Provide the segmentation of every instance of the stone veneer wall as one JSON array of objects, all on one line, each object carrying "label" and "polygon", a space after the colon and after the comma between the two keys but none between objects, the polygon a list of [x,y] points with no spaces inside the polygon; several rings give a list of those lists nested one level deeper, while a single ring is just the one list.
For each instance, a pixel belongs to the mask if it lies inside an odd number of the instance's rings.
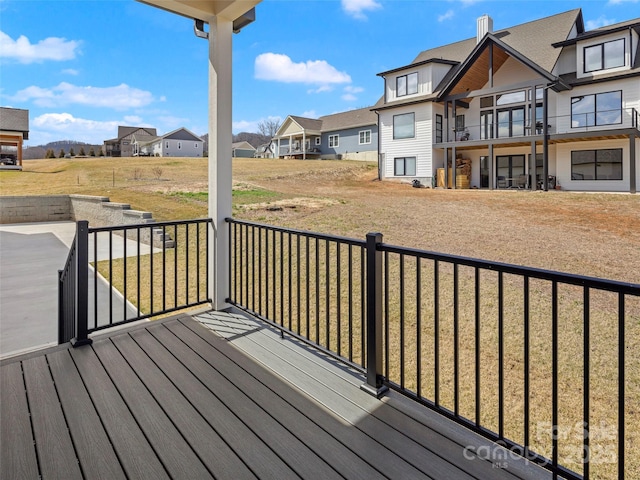
[{"label": "stone veneer wall", "polygon": [[42,196],[0,196],[0,224],[63,221],[69,221],[88,220],[91,227],[154,223],[151,212],[132,210],[129,204],[110,202],[108,197],[80,195],[44,195]]},{"label": "stone veneer wall", "polygon": [[[115,226],[145,224],[155,224],[150,212],[132,210],[129,204],[110,202],[108,197],[80,195],[44,195],[42,196],[0,196],[0,224],[87,220],[90,227]],[[161,234],[155,233],[150,229],[145,228],[140,231],[141,242],[149,244],[153,235],[153,245],[160,248],[164,243],[167,247],[172,246]],[[131,230],[127,236],[133,239],[137,238],[137,230]]]}]

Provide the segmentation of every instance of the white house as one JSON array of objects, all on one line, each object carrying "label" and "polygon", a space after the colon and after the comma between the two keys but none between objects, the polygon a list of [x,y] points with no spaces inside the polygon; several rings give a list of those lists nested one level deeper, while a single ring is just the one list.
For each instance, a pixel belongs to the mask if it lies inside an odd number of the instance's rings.
[{"label": "white house", "polygon": [[[380,175],[382,179],[418,180],[425,184],[464,188],[558,188],[583,191],[636,191],[640,178],[640,55],[639,50],[640,18],[585,32],[581,9],[577,9],[494,32],[491,18],[485,15],[477,20],[477,37],[421,52],[411,64],[378,74],[384,79],[384,95],[373,109],[378,115],[380,142]],[[456,169],[445,167],[445,158],[450,167],[456,158]]]},{"label": "white house", "polygon": [[139,156],[178,157],[202,157],[204,140],[187,129],[183,127],[158,137],[147,137],[139,138],[134,136],[132,140],[133,150],[133,156]]}]

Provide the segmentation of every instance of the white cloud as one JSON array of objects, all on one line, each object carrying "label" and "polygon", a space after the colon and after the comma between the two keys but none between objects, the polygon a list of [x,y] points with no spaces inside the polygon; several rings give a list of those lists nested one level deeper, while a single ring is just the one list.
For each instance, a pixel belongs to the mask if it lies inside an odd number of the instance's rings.
[{"label": "white cloud", "polygon": [[616,23],[616,19],[607,19],[603,14],[595,20],[587,20],[585,23],[585,27],[587,30],[591,30]]},{"label": "white cloud", "polygon": [[79,71],[75,69],[66,69],[62,70],[62,73],[68,75],[77,76],[79,73]]},{"label": "white cloud", "polygon": [[625,3],[638,3],[640,0],[609,0],[608,4],[611,5],[617,5]]},{"label": "white cloud", "polygon": [[124,123],[118,120],[108,121],[99,121],[77,118],[68,113],[47,113],[34,118],[31,123],[34,131],[31,136],[40,138],[42,144],[52,140],[69,139],[90,143],[99,144],[106,139],[114,137],[117,131],[118,126]]},{"label": "white cloud", "polygon": [[269,80],[287,83],[299,83],[325,85],[331,84],[350,83],[352,78],[346,73],[339,71],[324,60],[311,60],[304,62],[294,63],[288,55],[272,53],[264,53],[255,58],[255,78],[263,80]]},{"label": "white cloud", "polygon": [[333,89],[331,86],[327,85],[323,85],[316,89],[313,89],[307,90],[307,93],[320,93],[332,91]]},{"label": "white cloud", "polygon": [[347,101],[355,101],[359,98],[355,95],[364,91],[363,87],[358,87],[349,85],[349,86],[344,87],[345,94],[341,95],[342,100]]},{"label": "white cloud", "polygon": [[455,15],[455,14],[454,10],[450,9],[444,14],[438,16],[438,22],[443,22],[443,21],[452,19]]},{"label": "white cloud", "polygon": [[309,110],[311,111],[307,111],[303,112],[301,116],[303,117],[310,118],[317,118],[318,116],[318,115],[315,110]]},{"label": "white cloud", "polygon": [[343,10],[349,15],[359,20],[366,20],[367,18],[364,12],[367,11],[374,11],[382,8],[382,5],[375,0],[341,0]]},{"label": "white cloud", "polygon": [[350,93],[355,94],[360,93],[364,91],[364,88],[360,87],[350,86],[346,86],[345,88],[344,86],[344,91]]},{"label": "white cloud", "polygon": [[259,133],[259,124],[266,120],[271,121],[276,121],[281,124],[283,120],[280,116],[269,116],[254,120],[246,120],[234,121],[232,124],[232,131],[235,133],[246,132]]},{"label": "white cloud", "polygon": [[6,58],[13,59],[25,64],[29,64],[35,62],[42,62],[48,60],[57,61],[61,61],[74,59],[79,51],[81,41],[69,41],[64,38],[50,37],[33,44],[24,34],[15,40],[0,30],[0,58]]},{"label": "white cloud", "polygon": [[125,84],[112,87],[77,86],[63,81],[57,86],[50,88],[43,88],[36,86],[31,86],[17,92],[15,96],[11,97],[13,101],[24,102],[31,101],[38,106],[50,108],[75,104],[96,107],[105,107],[120,110],[142,107],[148,105],[155,100],[150,92],[131,87]]},{"label": "white cloud", "polygon": [[142,123],[142,118],[138,116],[132,115],[128,116],[123,117],[125,121],[128,125],[137,125],[141,123]]}]

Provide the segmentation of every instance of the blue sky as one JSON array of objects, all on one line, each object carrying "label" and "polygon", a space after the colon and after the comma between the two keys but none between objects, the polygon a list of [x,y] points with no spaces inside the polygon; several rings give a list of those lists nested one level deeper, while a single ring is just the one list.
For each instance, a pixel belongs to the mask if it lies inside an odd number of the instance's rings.
[{"label": "blue sky", "polygon": [[[208,43],[194,36],[192,21],[131,0],[0,0],[0,105],[30,110],[30,138],[26,146],[40,145],[54,140],[69,139],[99,144],[116,136],[118,125],[151,126],[163,134],[183,126],[199,135],[207,133]],[[476,18],[485,13],[491,15],[496,30],[581,7],[587,29],[640,17],[640,0],[527,1],[459,0],[422,1],[402,0],[265,0],[256,7],[256,21],[233,37],[233,132],[256,131],[258,123],[266,119],[284,119],[288,114],[314,117],[373,105],[382,94],[383,82],[377,73],[409,64],[420,51],[475,36]]]}]

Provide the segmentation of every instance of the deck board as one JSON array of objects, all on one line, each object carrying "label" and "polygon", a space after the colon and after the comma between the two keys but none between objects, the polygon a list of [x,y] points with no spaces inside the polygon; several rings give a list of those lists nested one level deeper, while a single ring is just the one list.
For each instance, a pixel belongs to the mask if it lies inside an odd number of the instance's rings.
[{"label": "deck board", "polygon": [[59,348],[0,362],[2,478],[123,478],[312,479],[443,478],[457,480],[476,478],[517,479],[549,478],[545,472],[518,464],[496,469],[489,460],[463,458],[464,445],[491,444],[482,438],[393,392],[379,400],[360,390],[362,374],[291,338],[281,339],[277,332],[252,318],[214,312],[192,317],[184,315],[97,335],[91,346]]},{"label": "deck board", "polygon": [[162,479],[170,478],[124,401],[91,347],[84,347],[69,350],[86,386],[88,392],[104,426],[105,430],[118,454],[118,458],[128,477],[147,480]]},{"label": "deck board", "polygon": [[64,471],[67,479],[82,479],[82,474],[76,459],[73,443],[67,432],[67,427],[64,415],[61,409],[53,382],[48,371],[47,361],[45,357],[35,357],[23,362],[25,381],[32,420],[35,443],[39,464],[43,477],[57,478],[60,471]]},{"label": "deck board", "polygon": [[13,478],[38,478],[38,467],[31,426],[21,364],[15,363],[3,367],[0,377],[0,439],[2,439],[2,445],[0,461],[3,471],[13,472]]},{"label": "deck board", "polygon": [[128,362],[136,364],[135,353],[130,354],[126,360],[111,341],[103,341],[94,343],[93,348],[108,374],[112,378],[129,409],[145,434],[146,438],[159,457],[171,477],[195,478],[204,479],[213,477],[162,409],[158,402],[141,381],[139,376],[148,377],[162,373],[152,368],[146,370],[134,371]]},{"label": "deck board", "polygon": [[110,480],[125,479],[126,477],[107,435],[103,428],[98,415],[79,374],[68,351],[60,351],[47,356],[49,366],[60,400],[70,432],[77,450],[84,476],[88,478]]}]

